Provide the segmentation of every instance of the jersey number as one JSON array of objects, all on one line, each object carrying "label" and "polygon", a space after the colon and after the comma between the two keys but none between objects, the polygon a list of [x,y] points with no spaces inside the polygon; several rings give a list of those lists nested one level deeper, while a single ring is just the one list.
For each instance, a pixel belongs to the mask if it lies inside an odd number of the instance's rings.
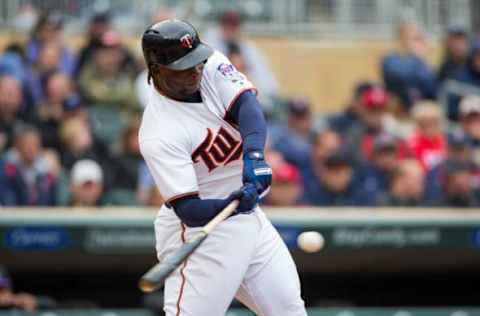
[{"label": "jersey number", "polygon": [[201,160],[205,163],[209,170],[209,172],[221,165],[226,165],[231,162],[238,159],[240,157],[242,150],[241,142],[235,139],[228,131],[221,127],[213,140],[211,129],[207,128],[207,135],[203,142],[199,146],[192,154],[192,159],[195,163]]}]

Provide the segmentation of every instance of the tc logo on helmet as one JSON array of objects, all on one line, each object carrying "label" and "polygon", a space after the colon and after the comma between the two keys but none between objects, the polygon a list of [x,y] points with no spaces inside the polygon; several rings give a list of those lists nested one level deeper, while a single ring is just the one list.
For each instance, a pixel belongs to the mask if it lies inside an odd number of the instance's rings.
[{"label": "tc logo on helmet", "polygon": [[193,46],[193,39],[190,34],[186,34],[180,38],[181,43],[182,47],[191,49]]}]

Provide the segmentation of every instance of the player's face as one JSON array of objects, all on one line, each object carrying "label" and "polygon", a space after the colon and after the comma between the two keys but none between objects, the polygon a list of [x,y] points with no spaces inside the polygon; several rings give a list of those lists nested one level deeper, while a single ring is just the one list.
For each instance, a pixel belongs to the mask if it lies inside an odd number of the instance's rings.
[{"label": "player's face", "polygon": [[165,68],[161,68],[153,75],[156,87],[162,91],[165,95],[174,99],[182,99],[192,95],[200,89],[200,82],[201,82],[204,63],[202,62],[194,67],[180,71],[176,71]]}]

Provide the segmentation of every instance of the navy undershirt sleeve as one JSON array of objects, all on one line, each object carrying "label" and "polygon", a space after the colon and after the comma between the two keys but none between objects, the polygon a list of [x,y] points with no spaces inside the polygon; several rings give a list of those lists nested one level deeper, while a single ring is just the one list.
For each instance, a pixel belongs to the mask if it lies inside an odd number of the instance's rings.
[{"label": "navy undershirt sleeve", "polygon": [[206,224],[221,211],[231,202],[231,199],[201,199],[197,196],[188,196],[190,197],[179,198],[169,203],[173,208],[176,214],[187,226],[192,227],[204,226]]},{"label": "navy undershirt sleeve", "polygon": [[244,91],[237,99],[233,105],[231,111],[231,116],[237,124],[238,124],[243,143],[243,152],[246,153],[253,151],[264,151],[267,132],[266,122],[260,105],[255,94],[251,91]]}]

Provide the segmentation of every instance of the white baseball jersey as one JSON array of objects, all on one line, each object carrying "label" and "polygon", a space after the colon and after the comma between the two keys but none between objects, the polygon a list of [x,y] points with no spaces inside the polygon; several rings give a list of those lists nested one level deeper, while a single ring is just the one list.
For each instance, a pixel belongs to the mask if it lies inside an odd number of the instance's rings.
[{"label": "white baseball jersey", "polygon": [[181,102],[173,100],[161,95],[152,87],[149,102],[144,112],[142,123],[139,134],[140,148],[163,198],[167,201],[186,195],[198,193],[201,198],[225,198],[234,190],[241,187],[242,163],[242,145],[240,133],[229,121],[229,109],[242,92],[255,89],[250,81],[233,67],[226,57],[219,52],[215,52],[208,60],[204,67],[200,90],[202,103]]},{"label": "white baseball jersey", "polygon": [[[145,109],[139,134],[140,148],[162,196],[168,201],[186,195],[198,193],[201,198],[224,198],[242,185],[242,148],[241,135],[229,120],[230,107],[241,93],[254,88],[244,75],[238,72],[221,53],[215,52],[205,64],[200,90],[202,103],[191,103],[175,101],[161,95],[152,87],[148,105]],[[224,316],[232,300],[236,297],[259,316],[307,316],[304,303],[300,296],[300,284],[295,265],[284,243],[261,209],[257,207],[252,214],[233,216],[219,224],[202,244],[165,282],[164,309],[166,316]],[[188,227],[182,224],[172,208],[163,205],[155,220],[156,247],[158,259],[162,259],[198,233],[201,227]]]}]

